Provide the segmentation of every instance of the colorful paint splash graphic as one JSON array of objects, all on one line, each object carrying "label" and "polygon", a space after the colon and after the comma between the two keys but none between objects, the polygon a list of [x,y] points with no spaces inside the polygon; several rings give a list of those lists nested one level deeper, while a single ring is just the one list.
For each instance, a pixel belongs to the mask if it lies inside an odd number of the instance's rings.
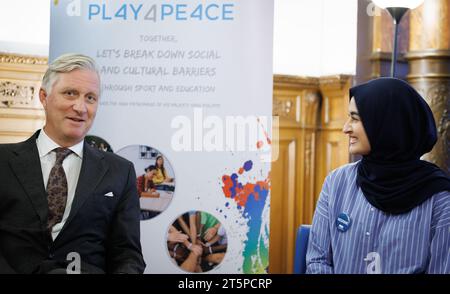
[{"label": "colorful paint splash graphic", "polygon": [[[244,184],[240,182],[239,177],[253,168],[253,162],[250,160],[245,162],[243,166],[238,169],[237,173],[222,176],[223,187],[222,187],[224,195],[236,202],[243,218],[247,219],[247,224],[249,229],[243,252],[244,259],[243,268],[243,273],[247,274],[260,273],[266,273],[268,266],[268,244],[267,239],[269,234],[267,225],[263,220],[263,212],[269,192],[270,185],[270,181],[268,177],[262,181],[258,181],[255,183],[248,183]],[[224,205],[228,206],[229,202]]]}]

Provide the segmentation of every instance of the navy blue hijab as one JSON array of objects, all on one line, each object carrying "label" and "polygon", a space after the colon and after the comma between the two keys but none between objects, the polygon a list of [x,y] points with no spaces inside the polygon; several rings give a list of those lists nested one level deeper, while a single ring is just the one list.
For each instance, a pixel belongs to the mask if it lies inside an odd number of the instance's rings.
[{"label": "navy blue hijab", "polygon": [[387,213],[396,214],[406,213],[440,191],[450,191],[450,178],[434,164],[421,160],[420,157],[431,150],[437,141],[437,134],[436,127],[432,112],[425,100],[408,84],[401,80],[393,78],[379,78],[350,89],[350,98],[354,97],[359,114],[371,146],[371,150],[369,154],[363,157],[358,166],[357,182],[368,202],[377,208]]}]

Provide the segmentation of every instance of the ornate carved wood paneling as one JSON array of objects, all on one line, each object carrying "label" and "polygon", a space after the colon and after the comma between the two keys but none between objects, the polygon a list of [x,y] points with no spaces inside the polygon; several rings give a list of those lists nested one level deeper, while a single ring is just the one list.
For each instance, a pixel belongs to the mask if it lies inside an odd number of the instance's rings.
[{"label": "ornate carved wood paneling", "polygon": [[310,211],[315,204],[308,200],[313,197],[314,191],[313,177],[315,166],[315,134],[317,130],[317,126],[320,97],[318,90],[318,79],[287,76],[275,76],[274,85],[273,114],[279,116],[279,140],[273,144],[279,144],[279,157],[272,165],[271,175],[272,179],[271,200],[270,253],[269,272],[274,273],[292,273],[296,228],[302,223],[309,222]]},{"label": "ornate carved wood paneling", "polygon": [[35,130],[43,125],[45,118],[38,96],[42,76],[47,66],[47,58],[12,54],[0,53],[0,143],[21,141],[30,136]]},{"label": "ornate carved wood paneling", "polygon": [[295,223],[297,196],[296,191],[299,184],[299,169],[298,164],[300,159],[295,156],[299,156],[300,131],[293,129],[289,131],[281,131],[279,142],[279,156],[277,161],[272,164],[271,177],[272,177],[271,196],[270,232],[269,263],[269,273],[287,273],[292,271],[295,240],[295,232]]},{"label": "ornate carved wood paneling", "polygon": [[1,53],[0,51],[0,63],[16,65],[43,65],[45,68],[47,65],[48,59],[45,57],[32,56],[15,54]]},{"label": "ornate carved wood paneling", "polygon": [[348,137],[342,131],[343,126],[347,118],[349,101],[349,90],[352,85],[352,80],[351,76],[341,75],[326,77],[320,78],[320,88],[323,98],[321,110],[321,116],[319,137],[317,143],[317,159],[316,161],[317,171],[315,175],[316,179],[315,183],[316,185],[315,190],[316,192],[314,202],[318,199],[324,180],[328,173],[340,166],[349,162],[348,143]]},{"label": "ornate carved wood paneling", "polygon": [[[278,160],[272,163],[271,217],[270,222],[270,263],[269,272],[274,273],[291,273],[293,269],[293,260],[295,252],[295,238],[296,230],[300,224],[311,223],[317,198],[325,176],[330,169],[348,161],[348,147],[343,141],[343,137],[340,133],[343,123],[343,118],[347,112],[348,94],[342,94],[349,89],[350,78],[346,76],[336,76],[320,78],[314,78],[283,76],[276,75],[274,79],[274,89],[273,112],[280,117],[279,124],[279,155]],[[323,94],[327,95],[327,111],[324,111]],[[330,151],[326,146],[334,146]]]},{"label": "ornate carved wood paneling", "polygon": [[0,107],[28,107],[32,104],[35,97],[35,92],[36,90],[34,86],[26,85],[21,85],[17,83],[13,83],[9,81],[5,81],[0,80],[0,103],[1,103]]}]

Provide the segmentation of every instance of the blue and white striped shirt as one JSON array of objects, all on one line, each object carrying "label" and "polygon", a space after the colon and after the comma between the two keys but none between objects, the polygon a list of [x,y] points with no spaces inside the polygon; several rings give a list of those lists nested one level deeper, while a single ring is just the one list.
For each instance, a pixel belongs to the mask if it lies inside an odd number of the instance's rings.
[{"label": "blue and white striped shirt", "polygon": [[[436,194],[409,212],[401,215],[394,215],[383,212],[372,206],[365,198],[360,188],[356,185],[357,167],[358,161],[337,169],[328,175],[324,183],[316,209],[310,234],[306,259],[307,265],[307,273],[317,273],[324,274],[328,273],[351,274],[378,273],[450,273],[450,191],[444,191]],[[344,232],[338,230],[336,226],[336,219],[342,211],[351,217],[351,224],[348,230]]]}]

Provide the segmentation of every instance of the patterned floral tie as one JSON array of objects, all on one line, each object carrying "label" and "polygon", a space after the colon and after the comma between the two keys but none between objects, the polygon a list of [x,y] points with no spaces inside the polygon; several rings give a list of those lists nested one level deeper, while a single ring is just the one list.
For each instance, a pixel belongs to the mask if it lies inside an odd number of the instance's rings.
[{"label": "patterned floral tie", "polygon": [[49,207],[48,216],[48,222],[47,227],[50,232],[53,226],[62,221],[63,214],[64,214],[67,198],[68,189],[66,176],[62,164],[64,160],[72,151],[69,149],[60,147],[53,150],[56,152],[56,161],[53,167],[50,172],[47,185],[47,191],[48,209]]}]

